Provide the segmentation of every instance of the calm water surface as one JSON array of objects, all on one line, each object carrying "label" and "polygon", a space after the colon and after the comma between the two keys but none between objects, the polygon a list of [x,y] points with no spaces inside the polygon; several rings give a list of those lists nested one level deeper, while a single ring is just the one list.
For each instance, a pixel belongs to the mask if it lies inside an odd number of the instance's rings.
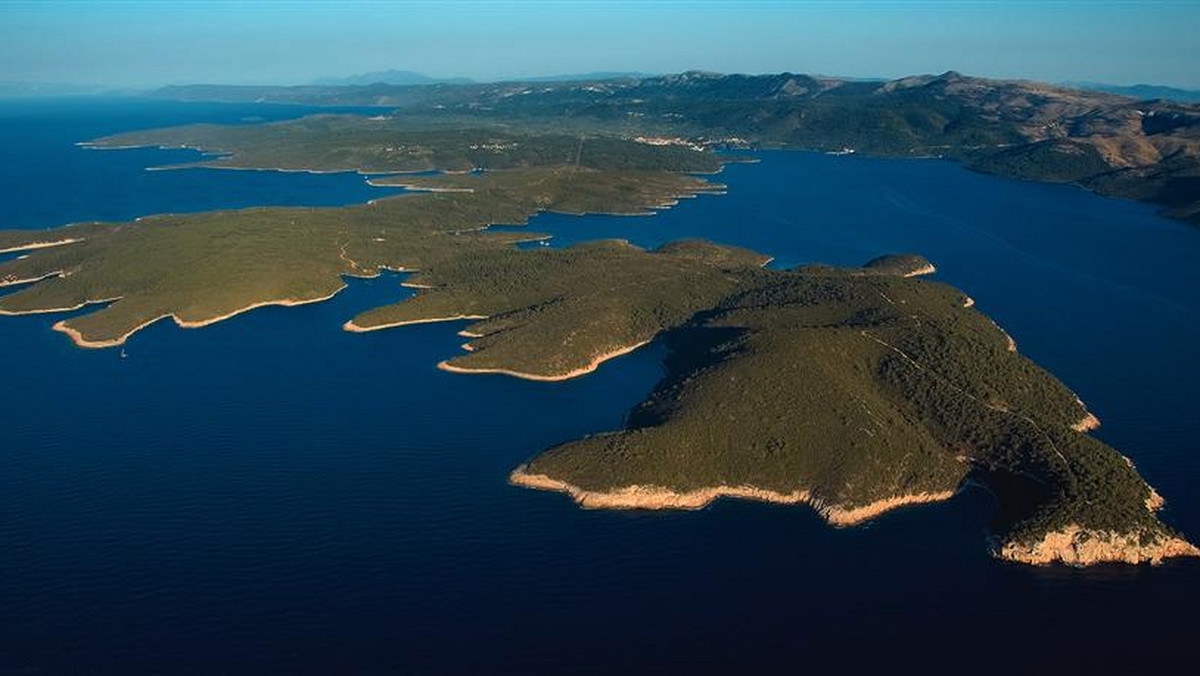
[{"label": "calm water surface", "polygon": [[[657,514],[582,511],[560,495],[515,489],[504,482],[512,467],[550,444],[615,427],[661,376],[662,347],[656,344],[606,364],[591,376],[559,384],[443,373],[433,365],[458,350],[457,324],[431,325],[367,334],[345,334],[339,325],[361,310],[407,296],[395,274],[357,282],[329,303],[291,308],[265,308],[198,331],[160,323],[136,335],[119,351],[81,351],[48,327],[61,316],[0,318],[0,673],[485,673],[756,670],[862,666],[897,669],[969,663],[974,670],[1077,669],[1193,662],[1200,565],[1192,560],[1155,568],[1036,569],[997,562],[985,553],[988,494],[969,489],[948,503],[893,513],[861,529],[831,530],[808,510],[730,501],[697,513]],[[1103,199],[1073,188],[1014,182],[970,173],[952,164],[773,152],[722,173],[728,195],[700,197],[653,218],[538,216],[531,227],[555,234],[555,246],[598,237],[623,237],[647,246],[683,236],[699,236],[767,251],[781,267],[811,260],[854,265],[880,253],[920,251],[1014,336],[1023,351],[1066,380],[1106,423],[1097,435],[1124,451],[1168,500],[1167,521],[1200,539],[1200,421],[1193,411],[1200,352],[1200,231],[1157,217],[1145,206]],[[198,170],[147,172],[143,168],[196,157],[183,151],[87,151],[72,145],[97,135],[164,124],[285,118],[310,111],[282,106],[74,101],[0,106],[0,220],[4,227],[49,227],[72,221],[267,204],[341,204],[382,196],[356,176]]]}]

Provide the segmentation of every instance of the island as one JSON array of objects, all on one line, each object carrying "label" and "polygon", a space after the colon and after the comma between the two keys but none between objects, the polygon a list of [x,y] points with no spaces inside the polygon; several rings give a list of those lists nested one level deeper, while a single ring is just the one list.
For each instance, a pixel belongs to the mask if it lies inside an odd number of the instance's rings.
[{"label": "island", "polygon": [[182,328],[205,326],[265,305],[293,305],[327,300],[345,287],[345,279],[403,270],[414,297],[345,318],[346,331],[369,332],[439,321],[465,321],[463,350],[438,364],[447,372],[553,381],[585,376],[600,364],[659,339],[669,347],[665,376],[622,429],[570,442],[538,453],[510,475],[516,485],[564,492],[585,508],[696,509],[724,497],[808,504],[833,525],[853,525],[901,506],[948,499],[970,481],[986,486],[997,498],[991,550],[1002,559],[1031,564],[1157,563],[1200,552],[1157,516],[1163,501],[1122,454],[1087,433],[1099,423],[1067,387],[1019,353],[1011,339],[960,291],[922,278],[936,267],[916,253],[883,256],[854,269],[814,265],[772,270],[764,254],[705,241],[676,241],[649,251],[617,239],[530,250],[514,246],[541,235],[492,225],[522,225],[540,211],[642,215],[724,187],[703,176],[734,160],[699,147],[537,128],[452,127],[333,117],[233,128],[204,126],[145,132],[97,141],[94,146],[193,145],[221,153],[207,162],[222,167],[392,172],[373,180],[411,191],[367,204],[336,208],[267,208],[149,217],[126,223],[81,223],[46,231],[0,231],[0,250],[21,254],[0,262],[1,314],[56,313],[93,307],[53,325],[83,348],[112,348],[153,322],[171,317]]}]

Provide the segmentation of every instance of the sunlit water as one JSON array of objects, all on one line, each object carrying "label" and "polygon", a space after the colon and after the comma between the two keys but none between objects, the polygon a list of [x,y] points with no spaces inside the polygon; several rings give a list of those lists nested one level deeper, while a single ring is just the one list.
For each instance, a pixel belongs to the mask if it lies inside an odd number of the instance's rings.
[{"label": "sunlit water", "polygon": [[[985,528],[993,505],[984,491],[968,490],[950,502],[892,513],[863,528],[831,530],[807,509],[727,501],[695,514],[580,511],[563,496],[508,487],[508,471],[549,444],[616,427],[661,375],[662,347],[656,344],[606,364],[589,377],[556,384],[443,373],[433,365],[459,350],[456,323],[350,335],[339,326],[361,310],[407,296],[396,275],[356,282],[330,302],[293,308],[264,308],[198,331],[159,323],[134,336],[124,350],[82,351],[48,327],[62,316],[0,317],[0,423],[0,673],[473,673],[804,670],[865,664],[894,670],[956,664],[999,669],[1139,665],[1195,659],[1193,610],[1200,593],[1200,565],[1190,560],[1156,568],[1037,569],[997,562],[986,554]],[[775,256],[777,267],[812,261],[854,265],[886,252],[921,252],[1015,337],[1022,351],[1064,379],[1106,423],[1097,434],[1129,455],[1168,499],[1167,521],[1200,539],[1200,420],[1192,410],[1200,356],[1200,231],[1157,217],[1143,205],[1103,199],[1073,188],[999,180],[943,163],[772,152],[722,173],[728,195],[699,197],[653,218],[538,216],[530,228],[555,234],[554,246],[597,237],[623,237],[646,246],[689,235],[748,246]],[[112,101],[7,104],[0,109],[0,225],[44,228],[72,221],[267,204],[349,204],[386,195],[355,176],[197,170],[146,172],[142,168],[196,157],[184,151],[89,151],[72,144],[101,134],[165,124],[289,117],[308,111],[293,107]]]}]

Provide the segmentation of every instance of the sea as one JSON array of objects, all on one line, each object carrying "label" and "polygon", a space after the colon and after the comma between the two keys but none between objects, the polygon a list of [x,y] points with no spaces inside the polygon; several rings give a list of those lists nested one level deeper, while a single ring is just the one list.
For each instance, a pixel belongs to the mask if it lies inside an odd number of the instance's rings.
[{"label": "sea", "polygon": [[[434,364],[458,353],[457,322],[351,335],[340,325],[362,310],[411,296],[398,273],[350,283],[328,303],[259,309],[199,330],[160,322],[134,335],[123,349],[81,350],[49,327],[63,315],[0,317],[0,674],[393,674],[780,673],[819,670],[1104,672],[1197,664],[1200,560],[1172,561],[1163,566],[1031,567],[999,561],[988,554],[987,525],[996,505],[985,489],[968,486],[949,502],[902,509],[857,528],[831,529],[808,508],[726,500],[696,512],[583,511],[564,496],[509,486],[508,472],[547,446],[617,427],[661,377],[665,349],[659,342],[607,363],[589,376],[555,384],[441,372]],[[769,151],[749,154],[711,179],[727,184],[727,194],[698,196],[649,218],[539,214],[528,228],[553,235],[552,246],[615,236],[649,247],[686,236],[745,246],[773,255],[776,268],[814,262],[854,266],[883,253],[919,252],[937,265],[936,279],[958,286],[1015,338],[1020,350],[1071,386],[1105,424],[1094,434],[1124,452],[1168,501],[1162,518],[1197,542],[1200,538],[1200,416],[1196,412],[1200,354],[1200,229],[1157,216],[1152,206],[1104,198],[1070,186],[1021,182],[973,173],[952,162]],[[356,175],[150,168],[198,159],[191,150],[90,150],[75,144],[115,132],[197,122],[250,123],[330,111],[294,106],[94,98],[0,102],[0,228],[48,229],[72,222],[253,206],[353,204],[393,194]]]}]

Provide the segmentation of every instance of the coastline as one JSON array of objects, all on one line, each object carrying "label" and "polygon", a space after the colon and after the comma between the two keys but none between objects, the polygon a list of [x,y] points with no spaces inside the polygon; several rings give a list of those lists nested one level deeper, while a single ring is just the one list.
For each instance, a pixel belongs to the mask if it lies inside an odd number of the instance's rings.
[{"label": "coastline", "polygon": [[[1095,415],[1089,411],[1086,405],[1080,397],[1076,395],[1075,400],[1084,413],[1083,417],[1070,427],[1075,431],[1085,433],[1101,427],[1101,420]],[[1132,461],[1126,457],[1126,460],[1132,468]]]},{"label": "coastline", "polygon": [[1085,433],[1098,428],[1101,426],[1101,421],[1093,414],[1089,412],[1077,422],[1071,426],[1071,429],[1077,432]]},{"label": "coastline", "polygon": [[[172,318],[178,327],[187,329],[200,328],[214,324],[255,309],[271,306],[291,307],[327,301],[331,299],[347,287],[344,284],[335,291],[325,296],[311,299],[285,299],[257,302],[218,316],[200,320],[185,320],[172,313],[166,313],[152,318],[134,327],[122,335],[115,338],[100,340],[89,340],[78,330],[68,325],[68,320],[61,320],[52,326],[53,330],[67,334],[78,347],[92,349],[100,349],[119,346],[123,344],[135,333],[163,319]],[[111,302],[118,299],[110,299],[106,301],[90,301],[79,306],[79,307],[96,302]]]},{"label": "coastline", "polygon": [[632,485],[611,491],[589,491],[543,474],[529,474],[523,464],[510,474],[509,480],[512,485],[528,488],[565,493],[580,506],[586,509],[700,510],[721,498],[734,498],[789,505],[808,504],[830,525],[841,527],[857,525],[903,506],[943,501],[951,498],[956,491],[928,492],[893,497],[856,507],[844,507],[837,505],[827,505],[803,489],[785,493],[745,485],[735,486],[723,485],[681,492],[659,486]]},{"label": "coastline", "polygon": [[[401,326],[467,320],[483,320],[489,317],[484,315],[456,315],[452,316],[416,319],[369,326],[364,326],[357,324],[352,320],[345,322],[342,328],[346,331],[356,333],[363,333],[388,329]],[[430,288],[418,286],[410,288]]]},{"label": "coastline", "polygon": [[[57,270],[38,277],[26,278],[0,279],[0,288],[25,284],[30,284],[45,280],[54,277],[61,276],[64,270]],[[10,313],[0,310],[0,314],[19,314],[17,313]]]},{"label": "coastline", "polygon": [[[460,188],[458,187],[448,187],[424,186],[418,183],[388,183],[386,178],[372,178],[366,180],[366,184],[373,187],[384,188],[398,188],[412,192],[445,193],[475,193],[474,189],[469,187]],[[424,173],[422,172],[410,172],[413,173]]]},{"label": "coastline", "polygon": [[0,249],[0,254],[35,250],[55,247],[78,242],[83,241],[83,238],[68,238],[60,240],[31,242],[27,244]]},{"label": "coastline", "polygon": [[636,344],[611,351],[597,356],[587,365],[559,375],[548,376],[528,373],[499,368],[466,368],[452,365],[445,361],[439,362],[437,368],[444,371],[462,374],[500,374],[527,380],[546,382],[557,382],[567,380],[594,372],[603,362],[631,352],[651,342],[652,338]]},{"label": "coastline", "polygon": [[352,173],[364,176],[423,173],[428,170],[395,171],[391,170],[365,170],[358,168],[336,169],[322,169],[242,166],[216,163],[232,159],[236,151],[227,151],[186,144],[161,144],[149,143],[118,145],[106,144],[103,137],[89,141],[76,142],[74,146],[90,150],[119,150],[150,149],[167,151],[174,150],[192,150],[208,157],[193,162],[145,167],[145,171],[159,171],[200,168],[251,171],[272,171],[288,173],[329,174]]},{"label": "coastline", "polygon": [[931,263],[912,270],[904,274],[903,277],[908,278],[931,274],[935,274],[937,272],[937,268]]},{"label": "coastline", "polygon": [[325,296],[309,299],[302,299],[288,298],[284,299],[258,302],[216,317],[200,320],[183,320],[173,313],[170,315],[178,326],[182,328],[200,328],[223,321],[258,308],[273,306],[292,307],[323,302],[329,300],[348,287],[343,283],[340,287]]},{"label": "coastline", "polygon": [[813,505],[829,524],[837,526],[852,526],[868,521],[892,510],[907,506],[945,501],[951,499],[957,491],[949,490],[938,492],[929,492],[901,495],[876,501],[860,507],[847,508],[836,505],[825,507],[818,506],[814,500]]},{"label": "coastline", "polygon": [[10,310],[0,309],[0,315],[5,316],[22,316],[71,312],[81,309],[89,305],[116,302],[123,297],[114,297],[105,299],[91,300],[84,301],[74,306],[57,308],[40,308],[25,310]]},{"label": "coastline", "polygon": [[1003,336],[1006,342],[1006,348],[1008,352],[1012,352],[1014,353],[1018,351],[1018,347],[1015,339],[993,319],[988,319],[991,323]]},{"label": "coastline", "polygon": [[170,316],[168,313],[151,319],[135,327],[126,333],[114,339],[92,341],[85,338],[80,331],[67,325],[65,320],[56,322],[51,329],[67,334],[77,347],[91,349],[100,349],[119,346],[125,343],[130,336],[148,326]]},{"label": "coastline", "polygon": [[1057,531],[1049,532],[1041,539],[1032,543],[1006,542],[994,554],[1001,559],[1032,565],[1047,565],[1058,563],[1079,567],[1103,563],[1116,563],[1160,565],[1170,558],[1200,556],[1200,549],[1179,537],[1156,537],[1148,545],[1141,542],[1142,533],[1119,534],[1111,531],[1085,529],[1075,523]]}]

